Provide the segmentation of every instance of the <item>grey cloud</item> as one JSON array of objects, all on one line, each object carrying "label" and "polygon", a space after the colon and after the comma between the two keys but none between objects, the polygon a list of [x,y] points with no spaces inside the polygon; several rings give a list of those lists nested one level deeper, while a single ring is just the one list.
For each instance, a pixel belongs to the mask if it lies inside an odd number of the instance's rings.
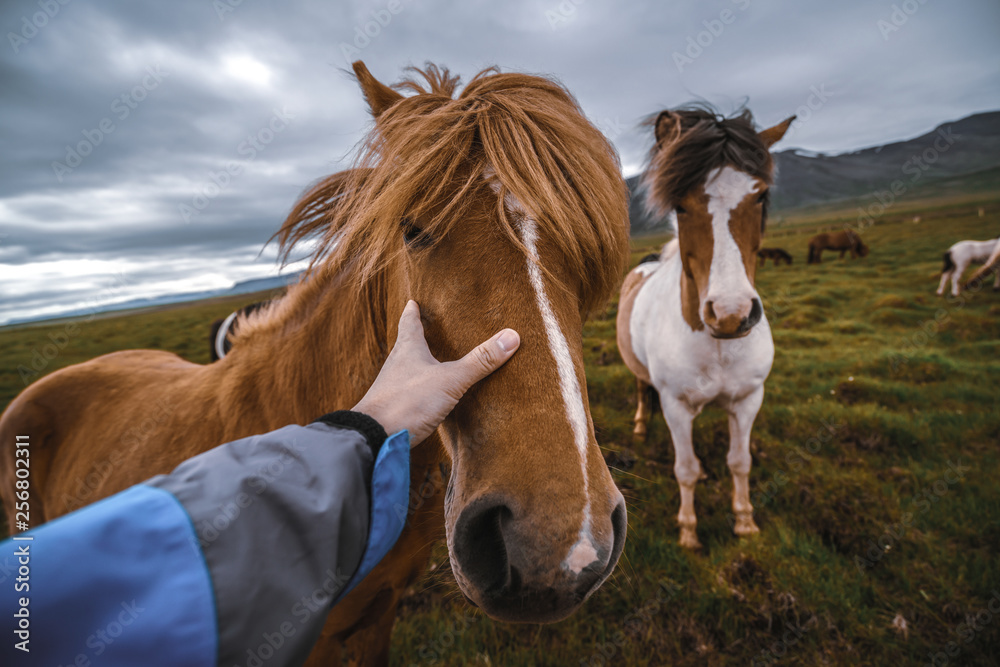
[{"label": "grey cloud", "polygon": [[[784,145],[834,153],[917,135],[944,121],[1000,106],[1000,52],[995,35],[1000,8],[993,0],[926,3],[886,36],[877,23],[892,16],[894,1],[845,0],[838,3],[803,3],[792,0],[722,0],[710,3],[522,1],[508,3],[401,0],[399,14],[388,13],[387,2],[243,2],[222,15],[206,0],[70,2],[15,50],[9,41],[38,10],[38,3],[22,0],[0,8],[0,75],[4,88],[0,146],[0,264],[65,268],[63,278],[37,278],[6,292],[1,319],[29,315],[40,307],[75,306],[80,295],[69,289],[81,258],[141,262],[151,268],[136,278],[135,290],[176,279],[196,287],[204,275],[180,258],[195,258],[236,279],[275,273],[272,248],[259,260],[258,251],[308,183],[348,165],[352,149],[370,124],[363,100],[346,71],[352,58],[363,59],[380,80],[397,81],[405,66],[437,61],[467,78],[489,65],[556,76],[572,91],[589,117],[615,142],[627,170],[641,167],[651,139],[638,124],[650,112],[702,98],[729,112],[747,101],[761,125],[776,122],[798,111],[801,117]],[[229,162],[246,159],[240,144],[266,127],[275,109],[285,108],[296,116],[187,223],[179,208],[207,189]],[[53,166],[93,134],[105,118],[115,125],[61,181]],[[692,62],[679,69],[674,58],[700,39],[704,46]],[[150,88],[149,69],[167,73]],[[817,105],[814,87],[830,94]],[[718,28],[727,9],[733,20]]]}]

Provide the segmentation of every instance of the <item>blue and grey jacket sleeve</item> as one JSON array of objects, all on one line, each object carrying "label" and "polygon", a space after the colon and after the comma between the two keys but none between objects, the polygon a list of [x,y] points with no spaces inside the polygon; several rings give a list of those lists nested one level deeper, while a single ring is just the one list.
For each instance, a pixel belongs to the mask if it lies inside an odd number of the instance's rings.
[{"label": "blue and grey jacket sleeve", "polygon": [[330,607],[361,581],[390,549],[402,531],[409,489],[409,439],[405,430],[388,438],[377,422],[355,412],[332,413],[307,426],[289,426],[273,432],[228,443],[181,463],[175,470],[2,543],[0,566],[27,560],[26,586],[17,591],[14,575],[0,589],[0,614],[23,633],[0,643],[0,664],[202,665],[301,664],[317,640]]}]

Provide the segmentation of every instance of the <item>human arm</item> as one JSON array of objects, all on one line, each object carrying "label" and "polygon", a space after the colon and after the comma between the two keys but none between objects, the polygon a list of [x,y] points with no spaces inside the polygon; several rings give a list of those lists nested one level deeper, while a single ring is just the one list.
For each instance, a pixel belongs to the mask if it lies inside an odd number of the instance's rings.
[{"label": "human arm", "polygon": [[[426,351],[415,303],[404,310],[397,344],[374,386],[353,411],[330,414],[306,426],[295,425],[222,445],[186,461],[172,471],[1,544],[0,565],[18,567],[16,550],[27,548],[30,574],[24,591],[15,591],[13,581],[0,593],[0,614],[19,625],[18,610],[27,608],[26,653],[9,641],[0,644],[0,664],[205,665],[255,664],[255,660],[274,665],[301,663],[318,636],[331,605],[360,581],[394,544],[405,520],[409,489],[409,428],[422,440],[443,419],[470,385],[504,363],[515,352],[518,340],[499,350],[496,336],[456,362],[440,364]],[[381,420],[397,431],[387,438]],[[441,400],[427,400],[427,396],[445,393]]]}]

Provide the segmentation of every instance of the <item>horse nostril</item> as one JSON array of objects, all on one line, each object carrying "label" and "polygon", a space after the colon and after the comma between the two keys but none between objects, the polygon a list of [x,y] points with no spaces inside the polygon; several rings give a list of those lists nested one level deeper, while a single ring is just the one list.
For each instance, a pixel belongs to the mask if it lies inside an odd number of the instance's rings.
[{"label": "horse nostril", "polygon": [[713,301],[706,301],[705,308],[706,320],[713,320],[717,319],[715,314],[713,305]]},{"label": "horse nostril", "polygon": [[749,322],[749,327],[752,327],[758,323],[762,316],[762,306],[760,300],[756,297],[752,299],[752,306],[750,314],[748,318]]},{"label": "horse nostril", "polygon": [[501,589],[510,583],[511,574],[503,532],[503,523],[511,518],[512,512],[506,505],[493,503],[484,498],[479,502],[473,503],[464,510],[456,523],[454,549],[463,573],[472,585],[483,592]]},{"label": "horse nostril", "polygon": [[759,300],[753,297],[751,311],[748,316],[742,319],[737,333],[745,333],[752,329],[760,320],[762,315],[762,307]]}]

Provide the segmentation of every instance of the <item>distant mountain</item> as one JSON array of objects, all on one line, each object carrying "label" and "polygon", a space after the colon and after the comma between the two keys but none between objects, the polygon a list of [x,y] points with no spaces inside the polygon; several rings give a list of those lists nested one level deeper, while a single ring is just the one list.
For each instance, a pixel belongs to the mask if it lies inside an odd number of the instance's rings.
[{"label": "distant mountain", "polygon": [[60,313],[39,318],[27,318],[8,321],[3,326],[22,324],[32,322],[88,316],[99,313],[138,309],[170,304],[194,301],[212,298],[233,296],[282,288],[297,281],[302,271],[287,274],[238,282],[228,288],[173,294],[147,298],[138,298],[102,306],[95,309],[91,307],[68,310]]},{"label": "distant mountain", "polygon": [[[928,133],[912,139],[835,155],[828,155],[793,149],[774,153],[777,175],[772,200],[773,210],[782,212],[802,207],[858,199],[875,199],[875,193],[891,190],[895,186],[902,196],[911,191],[966,179],[991,183],[996,182],[992,171],[1000,166],[1000,110],[973,115],[956,121],[944,123]],[[663,229],[666,221],[651,220],[642,209],[640,198],[635,195],[639,177],[631,177],[628,182],[632,198],[629,212],[633,236]]]},{"label": "distant mountain", "polygon": [[645,203],[643,194],[640,190],[640,174],[626,179],[630,195],[629,208],[630,232],[631,236],[638,236],[655,232],[667,228],[667,219],[650,215],[645,209]]}]

